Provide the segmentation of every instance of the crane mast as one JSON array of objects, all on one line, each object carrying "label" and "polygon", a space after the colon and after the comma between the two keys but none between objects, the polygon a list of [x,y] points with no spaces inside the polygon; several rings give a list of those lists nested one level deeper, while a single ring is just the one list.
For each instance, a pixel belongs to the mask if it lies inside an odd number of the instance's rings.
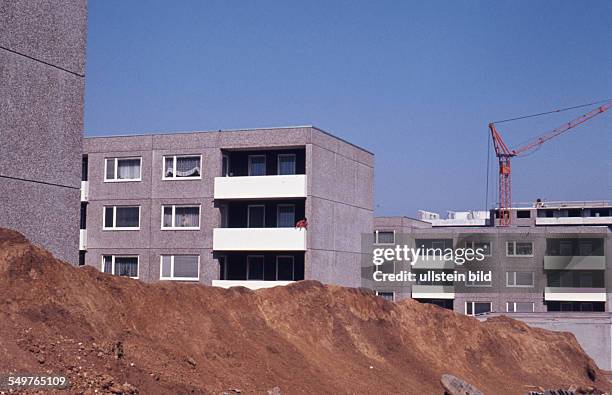
[{"label": "crane mast", "polygon": [[612,107],[612,101],[599,107],[579,117],[535,138],[526,144],[516,149],[510,149],[504,141],[494,123],[489,123],[489,127],[499,165],[498,172],[499,177],[498,182],[498,192],[499,200],[498,204],[499,220],[500,226],[510,226],[512,221],[511,209],[512,205],[511,170],[511,159],[516,156],[522,155],[535,149],[551,139],[558,136],[604,112]]}]

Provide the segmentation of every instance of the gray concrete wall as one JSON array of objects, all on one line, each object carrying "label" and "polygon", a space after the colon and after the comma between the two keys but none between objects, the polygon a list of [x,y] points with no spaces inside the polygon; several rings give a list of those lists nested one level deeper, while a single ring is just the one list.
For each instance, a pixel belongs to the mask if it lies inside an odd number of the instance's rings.
[{"label": "gray concrete wall", "polygon": [[[140,278],[145,281],[159,280],[159,256],[177,251],[199,251],[201,266],[201,281],[209,285],[219,274],[218,262],[212,255],[212,229],[220,226],[220,212],[214,201],[214,178],[221,176],[222,150],[304,147],[306,151],[307,196],[306,201],[306,216],[309,220],[308,237],[308,249],[305,255],[305,278],[358,287],[361,250],[360,239],[362,233],[371,233],[373,213],[373,154],[312,127],[270,129],[88,138],[84,141],[84,154],[88,156],[89,203],[87,209],[88,250],[85,263],[100,268],[103,254],[134,254],[140,256]],[[185,231],[160,230],[161,205],[174,203],[201,204],[201,230]],[[202,178],[198,180],[162,180],[162,156],[169,154],[202,154]],[[141,225],[139,231],[105,231],[102,226],[104,205],[132,204],[141,206]],[[132,182],[104,182],[104,158],[138,156],[142,157],[142,181]]]},{"label": "gray concrete wall", "polygon": [[[514,314],[504,314],[510,317],[524,322],[531,326],[554,331],[560,331],[572,333],[585,351],[597,364],[599,368],[606,370],[612,370],[612,314],[608,313],[543,313],[521,314],[516,313]],[[496,316],[501,314],[492,314],[479,318],[485,320],[492,316]]]},{"label": "gray concrete wall", "polygon": [[83,102],[87,8],[85,0],[56,1],[44,0],[17,0],[0,2],[0,106],[0,226],[14,229],[23,233],[32,241],[47,248],[59,258],[76,264],[78,260],[78,229],[79,193],[81,174],[81,151],[83,123]]}]

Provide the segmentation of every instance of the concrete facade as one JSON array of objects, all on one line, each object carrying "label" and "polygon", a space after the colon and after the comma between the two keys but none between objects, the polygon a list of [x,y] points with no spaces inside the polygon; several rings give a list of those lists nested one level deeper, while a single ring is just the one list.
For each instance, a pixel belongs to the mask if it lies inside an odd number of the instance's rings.
[{"label": "concrete facade", "polygon": [[[358,286],[361,255],[360,234],[371,232],[373,216],[373,154],[311,126],[286,128],[85,138],[83,154],[87,157],[87,176],[88,198],[86,203],[86,252],[82,263],[101,268],[103,255],[138,255],[139,279],[146,281],[158,281],[160,277],[160,255],[194,255],[200,256],[199,281],[205,284],[221,284],[221,262],[244,259],[238,252],[247,240],[250,250],[243,253],[261,256],[286,256],[287,252],[274,251],[270,240],[260,237],[264,231],[246,227],[246,205],[266,205],[266,228],[276,226],[276,207],[290,202],[294,207],[295,219],[308,218],[308,228],[303,234],[305,248],[290,253],[295,262],[303,262],[303,278],[348,286]],[[200,209],[200,228],[196,230],[162,230],[162,205],[198,205]],[[172,155],[201,155],[201,177],[197,179],[172,180],[164,179],[164,157]],[[132,205],[141,207],[139,230],[103,230],[104,206]],[[105,182],[105,159],[128,158],[141,158],[141,176],[139,181]],[[267,155],[268,173],[251,181],[246,176],[244,159],[248,156]],[[295,154],[297,171],[295,175],[275,175],[276,157],[288,152]],[[234,197],[223,195],[215,196],[215,178],[218,186],[223,185],[225,193],[241,192],[234,186],[246,182],[254,191],[247,193],[237,193]],[[225,227],[232,227],[233,232],[245,236],[215,243],[213,229],[220,230],[218,237],[222,236]],[[224,155],[234,171],[222,179]],[[302,197],[294,196],[296,182],[306,182]],[[237,244],[228,251],[215,249],[215,244],[227,246],[229,241]],[[277,231],[295,235],[295,228]],[[228,223],[223,223],[224,209],[228,212]],[[290,194],[282,194],[283,185],[291,190]],[[291,185],[282,182],[284,176],[291,179]],[[276,198],[269,193],[279,193]]]},{"label": "concrete facade", "polygon": [[2,2],[0,8],[0,102],[0,226],[14,229],[23,233],[33,242],[47,248],[58,258],[74,263],[78,261],[78,215],[81,166],[80,161],[83,125],[83,102],[87,6],[85,0],[63,1],[38,0],[34,1],[17,0]]}]

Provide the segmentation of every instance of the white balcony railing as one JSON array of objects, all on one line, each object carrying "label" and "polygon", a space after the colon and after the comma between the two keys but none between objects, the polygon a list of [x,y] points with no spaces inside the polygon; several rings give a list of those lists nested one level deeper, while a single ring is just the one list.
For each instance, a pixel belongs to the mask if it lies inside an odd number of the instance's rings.
[{"label": "white balcony railing", "polygon": [[608,225],[612,224],[612,217],[608,216],[602,216],[600,217],[556,217],[558,218],[550,217],[536,217],[535,221],[536,225]]},{"label": "white balcony railing", "polygon": [[545,301],[573,301],[596,302],[606,302],[606,288],[581,288],[559,287],[545,287]]},{"label": "white balcony railing", "polygon": [[222,177],[216,177],[214,181],[214,199],[246,199],[279,198],[305,198],[307,193],[306,184],[306,175],[273,175],[269,176]]},{"label": "white balcony railing", "polygon": [[306,229],[300,228],[215,228],[213,231],[213,250],[220,251],[305,251],[307,242],[307,233]]},{"label": "white balcony railing", "polygon": [[606,270],[606,256],[554,256],[546,255],[544,258],[544,270]]},{"label": "white balcony railing", "polygon": [[81,202],[87,202],[89,198],[89,182],[87,181],[81,181],[80,198]]},{"label": "white balcony railing", "polygon": [[284,286],[292,283],[294,281],[272,281],[250,280],[213,280],[211,285],[223,288],[240,287],[245,287],[254,290],[258,289],[269,288],[279,286]]},{"label": "white balcony railing", "polygon": [[79,250],[87,250],[87,230],[85,229],[80,229],[79,238]]},{"label": "white balcony railing", "polygon": [[412,298],[419,299],[455,299],[455,291],[454,286],[432,285],[412,285]]}]

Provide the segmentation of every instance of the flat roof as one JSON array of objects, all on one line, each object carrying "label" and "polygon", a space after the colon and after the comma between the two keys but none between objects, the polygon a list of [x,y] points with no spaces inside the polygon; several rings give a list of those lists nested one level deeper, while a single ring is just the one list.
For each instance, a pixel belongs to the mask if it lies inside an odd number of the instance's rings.
[{"label": "flat roof", "polygon": [[350,142],[343,138],[337,136],[313,125],[298,125],[294,126],[266,127],[231,129],[207,130],[185,131],[157,131],[141,133],[127,134],[111,134],[100,136],[84,136],[85,139],[111,138],[122,137],[133,137],[174,135],[181,134],[212,133],[225,132],[239,132],[254,131],[267,130],[290,129],[309,128],[314,129],[320,132],[370,154],[374,156],[373,152],[360,146]]}]

